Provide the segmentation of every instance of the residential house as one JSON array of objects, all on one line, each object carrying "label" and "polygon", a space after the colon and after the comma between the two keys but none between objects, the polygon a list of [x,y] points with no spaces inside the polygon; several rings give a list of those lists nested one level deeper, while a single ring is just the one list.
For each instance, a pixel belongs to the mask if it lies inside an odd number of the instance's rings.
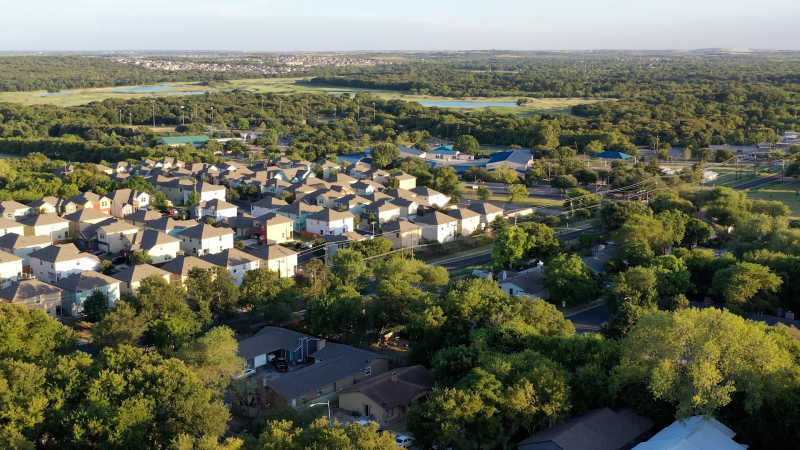
[{"label": "residential house", "polygon": [[492,153],[486,165],[486,169],[489,171],[493,171],[500,167],[508,167],[517,171],[523,174],[530,168],[533,158],[531,151],[526,149],[517,149],[515,150],[511,150]]},{"label": "residential house", "polygon": [[268,196],[256,202],[251,204],[251,214],[255,217],[259,217],[264,215],[270,213],[276,212],[277,209],[284,207],[288,205],[288,203],[276,197]]},{"label": "residential house", "polygon": [[327,248],[326,255],[328,259],[327,263],[331,264],[331,259],[339,250],[348,248],[351,242],[361,241],[367,239],[367,237],[357,232],[346,232],[339,235],[327,235],[323,236],[324,241]]},{"label": "residential house", "polygon": [[234,280],[234,284],[241,285],[245,273],[251,270],[255,270],[259,268],[261,262],[260,258],[235,248],[231,248],[216,254],[203,256],[203,259],[217,266],[224,267],[230,272]]},{"label": "residential house", "polygon": [[11,253],[3,251],[0,251],[0,287],[6,286],[10,283],[17,280],[23,271],[23,258],[17,256]]},{"label": "residential house", "polygon": [[304,200],[312,204],[329,208],[334,208],[337,200],[347,195],[343,192],[330,189],[320,189],[304,197]]},{"label": "residential house", "polygon": [[371,203],[372,203],[369,199],[353,194],[348,194],[348,195],[338,198],[334,202],[333,208],[340,211],[347,210],[356,215],[361,215],[365,207]]},{"label": "residential house", "polygon": [[24,225],[21,223],[4,217],[0,217],[0,237],[10,233],[15,233],[20,235],[24,235]]},{"label": "residential house", "polygon": [[297,252],[278,244],[264,245],[257,247],[249,247],[245,248],[246,252],[261,259],[262,263],[259,267],[265,267],[278,273],[280,277],[285,278],[291,277],[295,275],[298,263]]},{"label": "residential house", "polygon": [[389,370],[381,374],[369,377],[351,386],[344,388],[339,394],[339,409],[359,415],[369,420],[373,420],[380,424],[387,424],[404,418],[412,402],[427,395],[433,389],[433,377],[423,365],[416,365]]},{"label": "residential house", "polygon": [[176,284],[183,284],[186,280],[191,270],[197,268],[197,269],[206,270],[214,268],[214,265],[200,258],[193,256],[180,255],[163,265],[161,268],[162,269],[170,273],[171,283]]},{"label": "residential house", "polygon": [[420,158],[424,159],[427,155],[427,151],[409,147],[405,146],[398,146],[398,151],[399,149],[401,159],[412,158]]},{"label": "residential house", "polygon": [[69,229],[69,235],[77,238],[90,226],[99,224],[110,220],[113,217],[104,212],[91,208],[83,208],[65,215],[61,218],[68,220],[70,222]]},{"label": "residential house", "polygon": [[298,408],[306,406],[321,397],[335,400],[337,394],[345,388],[353,385],[359,381],[384,373],[388,368],[388,361],[386,357],[377,353],[341,344],[327,342],[323,339],[310,336],[290,330],[274,327],[266,327],[257,334],[239,342],[239,354],[249,367],[255,368],[265,365],[274,358],[280,358],[296,368],[280,375],[263,379],[260,395],[262,406],[271,409],[278,409],[289,406]]},{"label": "residential house", "polygon": [[214,199],[209,201],[202,201],[195,206],[192,210],[194,217],[198,218],[211,217],[218,222],[228,218],[237,216],[238,207],[223,200]]},{"label": "residential house", "polygon": [[196,181],[192,177],[162,177],[158,176],[150,182],[160,191],[164,193],[168,200],[173,204],[178,205],[185,205],[189,194],[195,190]]},{"label": "residential house", "polygon": [[147,209],[150,201],[150,196],[147,192],[142,192],[125,188],[127,189],[119,189],[113,192],[109,196],[111,199],[111,215],[118,218],[123,218],[141,209]]},{"label": "residential house", "polygon": [[419,204],[416,200],[412,200],[404,198],[396,198],[391,200],[391,203],[399,207],[400,207],[400,217],[404,217],[408,218],[417,215],[419,208]]},{"label": "residential house", "polygon": [[[549,450],[553,449],[570,450],[582,450],[586,449],[601,450],[618,450],[629,449],[645,436],[653,425],[652,421],[636,414],[633,410],[627,409],[616,411],[606,408],[592,410],[583,415],[572,418],[550,428],[537,433],[517,444],[517,450]],[[681,447],[682,448],[720,448],[711,446]]]},{"label": "residential house", "polygon": [[734,441],[735,432],[711,416],[693,416],[676,421],[660,431],[648,440],[633,447],[634,450],[657,450],[703,449],[726,450],[743,450],[749,447]]},{"label": "residential house", "polygon": [[55,283],[59,280],[74,274],[98,269],[100,266],[100,259],[89,253],[80,252],[74,244],[70,243],[69,244],[51,245],[34,251],[29,255],[29,259],[31,271],[36,278],[49,283]]},{"label": "residential house", "polygon": [[56,242],[65,240],[69,237],[70,221],[62,218],[54,213],[48,213],[22,217],[17,220],[24,225],[24,234],[28,236],[48,236],[51,240]]},{"label": "residential house", "polygon": [[62,309],[65,315],[70,315],[76,317],[82,315],[83,311],[83,305],[86,299],[96,291],[103,293],[107,297],[109,307],[113,306],[120,297],[120,281],[111,277],[95,271],[96,270],[85,270],[58,279],[55,284],[62,290]]},{"label": "residential house", "polygon": [[171,273],[164,270],[148,264],[138,264],[132,266],[117,273],[111,276],[120,282],[120,288],[122,293],[132,294],[136,294],[142,281],[147,278],[156,277],[164,279],[165,282],[171,283]]},{"label": "residential house", "polygon": [[400,189],[410,190],[416,188],[416,182],[417,180],[415,176],[406,173],[402,171],[396,171],[391,174],[391,178],[395,180],[397,184],[397,188]]},{"label": "residential house", "polygon": [[327,159],[325,162],[319,165],[320,169],[322,170],[322,174],[324,179],[329,179],[333,174],[337,173],[341,170],[342,166]]},{"label": "residential house", "polygon": [[460,152],[453,149],[453,147],[449,145],[443,145],[428,151],[426,157],[427,159],[450,160],[454,160],[459,158]]},{"label": "residential house", "polygon": [[[202,182],[195,186],[194,191],[198,193],[200,202],[208,202],[215,199],[225,201],[226,199],[226,190],[225,186],[212,184],[207,182]],[[189,195],[193,191],[184,191],[183,204],[187,204]]]},{"label": "residential house", "polygon": [[346,186],[352,185],[359,180],[355,178],[343,173],[335,173],[328,181],[335,184]]},{"label": "residential house", "polygon": [[401,207],[393,203],[393,201],[388,199],[382,199],[384,200],[377,201],[366,206],[364,210],[365,214],[373,216],[378,223],[381,224],[397,220],[401,215]]},{"label": "residential house", "polygon": [[129,248],[131,240],[140,230],[137,226],[121,221],[116,221],[98,227],[97,231],[98,249],[113,254],[117,254]]},{"label": "residential house", "polygon": [[233,248],[234,244],[234,233],[232,229],[225,227],[216,227],[203,223],[189,228],[185,229],[178,234],[181,240],[181,249],[188,255],[200,256],[222,252],[223,250]]},{"label": "residential house", "polygon": [[279,208],[276,213],[287,217],[293,220],[295,231],[302,231],[306,229],[306,221],[308,216],[323,211],[324,208],[316,205],[310,205],[301,201],[295,201],[295,202],[285,207]]},{"label": "residential house", "polygon": [[71,214],[82,209],[94,209],[107,214],[111,214],[111,200],[109,197],[101,196],[92,192],[88,191],[65,200],[62,204],[62,214]]},{"label": "residential house", "polygon": [[366,180],[359,180],[359,181],[350,185],[351,188],[355,190],[358,195],[369,195],[373,193],[381,187],[378,184],[372,181]]},{"label": "residential house", "polygon": [[29,215],[34,214],[34,209],[27,205],[22,204],[18,202],[12,200],[0,201],[0,217],[13,220]]},{"label": "residential house", "polygon": [[160,219],[163,215],[159,211],[141,209],[131,214],[125,216],[124,220],[129,223],[141,227],[145,226],[149,221]]},{"label": "residential house", "polygon": [[492,204],[487,202],[473,202],[469,205],[469,209],[481,215],[481,223],[484,227],[490,224],[498,217],[502,216],[503,212],[503,209]]},{"label": "residential house", "polygon": [[154,265],[175,259],[180,249],[181,240],[158,230],[152,229],[144,229],[129,238],[128,247],[128,251],[146,251]]},{"label": "residential house", "polygon": [[198,225],[197,221],[192,219],[188,220],[176,220],[168,216],[163,216],[161,218],[149,221],[145,224],[145,228],[157,230],[168,234],[175,237],[183,230]]},{"label": "residential house", "polygon": [[321,211],[308,216],[306,220],[306,231],[320,235],[336,235],[350,231],[354,231],[354,217],[349,211],[337,211],[330,208],[326,208]]},{"label": "residential house", "polygon": [[380,185],[385,185],[390,177],[390,173],[384,170],[380,169],[373,169],[370,174],[368,179]]},{"label": "residential house", "polygon": [[455,209],[447,210],[446,214],[457,219],[458,221],[458,233],[462,236],[468,236],[480,228],[481,220],[481,215],[466,208],[457,208]]},{"label": "residential house", "polygon": [[[225,219],[221,222],[226,226],[230,228],[234,231],[234,238],[245,239],[252,238],[258,231],[258,226],[254,223],[255,217],[247,213],[240,213],[239,215]],[[291,221],[290,219],[283,217],[289,221],[291,227]]]},{"label": "residential house", "polygon": [[497,281],[499,287],[505,292],[510,295],[533,298],[541,298],[545,299],[549,298],[549,294],[544,282],[544,266],[540,263],[536,266],[517,273],[506,271],[501,272]]},{"label": "residential house", "polygon": [[410,190],[431,205],[434,205],[440,208],[442,208],[448,204],[450,200],[450,197],[446,195],[428,187],[421,186]]},{"label": "residential house", "polygon": [[261,243],[276,244],[293,241],[294,221],[283,215],[275,213],[269,213],[252,220],[257,227]]},{"label": "residential house", "polygon": [[372,168],[371,164],[367,163],[363,161],[359,161],[349,166],[348,171],[349,175],[354,178],[359,179],[371,178],[371,174]]},{"label": "residential house", "polygon": [[416,217],[415,223],[422,227],[422,234],[423,238],[429,241],[435,241],[441,243],[449,242],[455,240],[458,233],[458,220],[452,217],[438,211],[433,211],[425,215]]},{"label": "residential house", "polygon": [[30,262],[29,255],[35,251],[47,247],[53,243],[48,236],[25,236],[15,233],[10,233],[0,237],[0,250],[13,254],[18,257],[22,258],[23,272],[30,272]]},{"label": "residential house", "polygon": [[61,199],[51,196],[46,196],[42,198],[29,203],[28,206],[32,208],[37,212],[41,214],[54,214],[59,212],[59,207],[61,203]]},{"label": "residential house", "polygon": [[391,222],[387,223],[382,226],[383,232],[383,237],[391,241],[394,249],[405,248],[412,248],[420,244],[422,237],[422,227],[406,220]]},{"label": "residential house", "polygon": [[268,180],[264,189],[264,193],[270,194],[276,196],[280,196],[291,188],[292,184],[284,181],[278,178],[274,178]]},{"label": "residential house", "polygon": [[29,308],[36,309],[42,309],[50,316],[55,318],[61,316],[62,312],[62,289],[34,278],[23,278],[9,284],[0,290],[0,301],[22,304]]}]

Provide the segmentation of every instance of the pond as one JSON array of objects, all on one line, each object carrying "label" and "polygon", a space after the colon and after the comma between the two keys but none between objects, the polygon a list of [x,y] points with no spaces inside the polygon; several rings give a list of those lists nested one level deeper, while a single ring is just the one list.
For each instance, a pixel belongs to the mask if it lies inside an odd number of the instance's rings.
[{"label": "pond", "polygon": [[519,107],[516,102],[485,101],[461,101],[455,100],[453,101],[418,101],[422,105],[428,107],[457,108],[474,108],[497,107]]},{"label": "pond", "polygon": [[156,86],[155,85],[151,86],[145,86],[127,87],[117,88],[111,89],[111,92],[124,93],[154,92],[159,91],[175,89],[177,86],[172,86],[160,85]]},{"label": "pond", "polygon": [[72,95],[76,93],[72,91],[59,91],[57,92],[51,92],[39,94],[37,95],[40,97],[60,96],[65,95]]}]

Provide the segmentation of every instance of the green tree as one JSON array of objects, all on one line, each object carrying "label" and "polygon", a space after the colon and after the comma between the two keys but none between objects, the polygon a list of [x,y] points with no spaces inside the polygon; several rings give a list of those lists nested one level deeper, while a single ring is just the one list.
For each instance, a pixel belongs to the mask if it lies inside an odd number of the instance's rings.
[{"label": "green tree", "polygon": [[292,314],[297,307],[297,292],[293,278],[280,278],[278,273],[266,267],[260,267],[259,269],[251,270],[244,273],[240,290],[240,305],[247,308],[251,308],[261,315],[269,324],[281,324],[291,319]]},{"label": "green tree", "polygon": [[656,298],[658,294],[656,273],[653,269],[642,267],[633,267],[617,275],[606,295],[606,301],[611,317],[608,327],[610,334],[618,336],[627,334],[643,314],[657,308]]},{"label": "green tree", "polygon": [[480,146],[478,140],[474,137],[470,135],[461,135],[457,139],[453,148],[457,151],[471,155],[477,155],[479,151]]},{"label": "green tree", "polygon": [[492,258],[493,264],[497,269],[510,268],[518,264],[535,242],[523,228],[518,226],[509,226],[499,231],[493,245]]},{"label": "green tree", "polygon": [[654,398],[675,404],[677,418],[683,418],[698,414],[714,415],[731,402],[735,396],[744,396],[744,410],[754,414],[766,398],[764,394],[770,385],[764,381],[789,367],[793,364],[794,357],[766,324],[749,321],[728,312],[712,308],[702,309],[680,309],[674,313],[653,311],[643,315],[621,343],[621,363],[615,370],[615,385],[618,389],[626,384],[644,382]]},{"label": "green tree", "polygon": [[103,319],[92,327],[92,340],[94,344],[100,347],[105,347],[121,345],[136,345],[147,330],[147,326],[143,318],[137,314],[136,310],[125,301],[117,301],[113,309],[108,312]]},{"label": "green tree", "polygon": [[395,159],[399,158],[399,151],[395,145],[391,143],[380,143],[382,144],[375,145],[372,150],[371,155],[373,161],[373,165],[378,168],[384,168],[391,164]]},{"label": "green tree", "polygon": [[718,271],[713,275],[712,290],[723,299],[729,309],[735,312],[772,310],[776,305],[777,300],[773,294],[780,288],[782,281],[778,276],[771,272],[769,268],[761,265],[747,262],[741,262]]},{"label": "green tree", "polygon": [[241,371],[244,366],[244,360],[238,356],[238,343],[234,336],[234,332],[230,328],[222,326],[212,328],[200,337],[181,348],[177,355],[194,372],[204,385],[221,394],[229,385],[233,376]]},{"label": "green tree", "polygon": [[477,197],[482,201],[488,201],[491,195],[491,193],[487,187],[482,185],[480,186],[479,186],[476,192]]},{"label": "green tree", "polygon": [[200,195],[197,191],[193,191],[189,193],[187,198],[187,202],[186,202],[188,206],[193,206],[197,205],[200,201]]},{"label": "green tree", "polygon": [[508,202],[511,203],[519,203],[525,200],[528,196],[528,190],[524,184],[519,183],[517,184],[512,184],[508,186],[509,197]]},{"label": "green tree", "polygon": [[83,301],[83,314],[87,321],[92,322],[99,322],[106,315],[110,308],[108,296],[103,291],[95,290]]},{"label": "green tree", "polygon": [[622,201],[604,200],[600,209],[600,216],[601,222],[604,228],[609,231],[614,231],[620,228],[628,219],[634,215],[643,215],[647,214],[647,207],[640,202],[630,201]]},{"label": "green tree", "polygon": [[551,300],[555,302],[564,302],[571,306],[583,304],[595,300],[599,293],[598,279],[595,273],[583,263],[580,257],[570,254],[562,254],[551,260],[545,267],[544,284],[548,288]]},{"label": "green tree", "polygon": [[432,187],[437,190],[451,197],[454,202],[461,198],[463,187],[454,168],[449,166],[442,166],[433,169],[432,174],[433,174]]},{"label": "green tree", "polygon": [[578,183],[577,179],[572,175],[566,174],[568,175],[559,175],[553,178],[551,182],[552,187],[560,189],[565,190],[577,187]]},{"label": "green tree", "polygon": [[683,245],[691,247],[704,243],[710,239],[713,233],[713,228],[702,220],[695,218],[690,218],[686,225],[683,241]]},{"label": "green tree", "polygon": [[239,290],[234,281],[233,277],[225,267],[216,266],[206,270],[196,268],[191,270],[186,281],[188,295],[193,299],[197,309],[202,316],[211,315],[216,321],[231,316],[235,311],[239,296]]},{"label": "green tree", "polygon": [[146,250],[141,251],[139,250],[133,250],[130,254],[129,258],[132,265],[148,264],[152,264],[152,259],[149,254]]},{"label": "green tree", "polygon": [[356,250],[348,249],[341,249],[336,252],[332,258],[333,264],[330,271],[339,279],[341,283],[355,286],[358,281],[366,274],[367,268],[362,254]]},{"label": "green tree", "polygon": [[559,240],[555,235],[554,230],[546,224],[535,222],[528,222],[521,225],[524,230],[529,236],[529,245],[528,256],[544,261],[548,261],[559,254],[561,248],[561,244]]}]

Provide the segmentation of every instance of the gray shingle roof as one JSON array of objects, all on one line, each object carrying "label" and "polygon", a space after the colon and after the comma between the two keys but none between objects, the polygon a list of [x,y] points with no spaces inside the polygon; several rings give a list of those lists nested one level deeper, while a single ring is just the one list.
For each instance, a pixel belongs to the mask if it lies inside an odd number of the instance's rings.
[{"label": "gray shingle roof", "polygon": [[586,449],[603,450],[617,450],[621,448],[628,448],[627,444],[633,443],[651,428],[653,424],[649,419],[637,415],[631,410],[623,410],[616,412],[606,408],[593,410],[582,416],[576,417],[532,436],[519,443],[517,448],[523,450],[545,448],[554,448],[541,445],[553,443],[563,450],[582,450]]},{"label": "gray shingle roof", "polygon": [[111,277],[92,270],[81,272],[59,280],[56,284],[62,289],[71,292],[83,292],[101,287],[119,283],[120,281]]},{"label": "gray shingle roof", "polygon": [[61,294],[62,290],[55,286],[32,278],[17,281],[10,284],[0,291],[0,297],[12,301],[21,301],[42,295]]}]

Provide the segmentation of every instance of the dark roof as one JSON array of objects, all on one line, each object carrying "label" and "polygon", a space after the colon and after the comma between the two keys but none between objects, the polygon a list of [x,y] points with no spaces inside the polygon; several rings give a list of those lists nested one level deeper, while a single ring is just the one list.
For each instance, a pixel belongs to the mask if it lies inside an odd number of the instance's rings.
[{"label": "dark roof", "polygon": [[280,394],[287,400],[293,399],[307,393],[316,392],[322,387],[351,375],[355,374],[367,367],[374,360],[387,357],[376,353],[337,343],[326,343],[324,347],[311,355],[315,358],[315,363],[291,372],[267,382],[267,386]]},{"label": "dark roof", "polygon": [[194,256],[179,255],[174,259],[168,262],[161,267],[164,270],[180,276],[187,276],[192,269],[197,268],[205,270],[215,267],[214,265],[204,260]]},{"label": "dark roof", "polygon": [[232,229],[227,227],[215,227],[205,223],[201,223],[192,227],[182,230],[179,234],[190,238],[199,240],[222,236],[234,233]]},{"label": "dark roof", "polygon": [[58,245],[52,245],[36,250],[29,255],[31,256],[49,262],[54,262],[72,260],[84,257],[92,258],[99,261],[97,257],[88,253],[81,253],[75,245],[71,243]]},{"label": "dark roof", "polygon": [[487,202],[473,202],[469,204],[469,209],[482,215],[492,214],[497,213],[502,213],[503,209],[497,206]]},{"label": "dark roof", "polygon": [[169,277],[170,273],[166,271],[149,264],[138,264],[123,270],[111,276],[118,280],[123,281],[128,283],[135,282],[154,276],[162,277],[166,275]]},{"label": "dark roof", "polygon": [[521,164],[527,164],[532,158],[531,150],[519,149],[511,150],[492,153],[487,164],[505,162]]},{"label": "dark roof", "polygon": [[351,218],[353,218],[353,214],[348,211],[337,211],[333,209],[329,208],[324,208],[323,210],[308,216],[309,219],[313,219],[318,221],[323,222],[329,223],[333,221]]},{"label": "dark roof", "polygon": [[238,352],[239,356],[246,359],[278,350],[293,350],[298,347],[300,338],[307,337],[307,335],[288,329],[277,327],[268,326],[263,328],[255,335],[249,338],[239,341]]},{"label": "dark roof", "polygon": [[92,270],[88,270],[58,280],[57,284],[61,289],[72,292],[81,292],[95,289],[100,287],[119,283],[120,281],[111,277]]},{"label": "dark roof", "polygon": [[554,444],[561,450],[582,450],[586,449],[603,450],[616,450],[627,447],[636,441],[653,426],[653,422],[646,418],[637,415],[631,410],[627,409],[615,412],[607,408],[593,410],[582,416],[576,417],[530,437],[518,444],[517,448],[521,450],[552,449]]},{"label": "dark roof", "polygon": [[55,286],[32,278],[30,279],[23,279],[12,283],[0,291],[0,297],[12,301],[23,301],[38,296],[53,294],[60,294],[62,290]]},{"label": "dark roof", "polygon": [[268,261],[286,257],[297,254],[297,252],[278,244],[271,245],[264,245],[256,247],[247,247],[244,251],[263,260]]},{"label": "dark roof", "polygon": [[147,222],[152,220],[156,220],[162,217],[162,214],[156,211],[140,209],[135,212],[124,217],[127,220],[138,222]]},{"label": "dark roof", "polygon": [[408,404],[417,397],[431,390],[433,385],[433,378],[425,367],[417,365],[409,367],[400,368],[372,377],[368,378],[342,390],[340,394],[359,392],[371,399],[386,409]]},{"label": "dark roof", "polygon": [[35,246],[40,246],[45,244],[49,244],[52,242],[49,236],[26,236],[15,233],[8,233],[0,237],[0,248],[9,249],[25,248]]},{"label": "dark roof", "polygon": [[476,212],[466,208],[457,208],[445,211],[446,214],[457,219],[467,219],[481,216]]},{"label": "dark roof", "polygon": [[543,279],[544,277],[544,271],[540,268],[535,268],[520,273],[503,280],[498,280],[498,284],[507,283],[512,283],[524,291],[524,293],[533,296],[546,297],[548,296],[548,292],[544,285]]},{"label": "dark roof", "polygon": [[418,216],[415,220],[415,222],[420,223],[431,225],[436,225],[448,223],[457,221],[457,219],[445,214],[438,211],[434,211],[431,213],[429,213],[423,216]]},{"label": "dark roof", "polygon": [[259,260],[259,258],[236,248],[231,248],[216,254],[206,255],[201,258],[215,265],[225,267],[227,268],[245,264]]},{"label": "dark roof", "polygon": [[145,229],[136,233],[132,239],[131,245],[131,249],[141,249],[148,250],[158,245],[161,245],[173,242],[180,242],[180,240],[159,230],[151,229]]}]

